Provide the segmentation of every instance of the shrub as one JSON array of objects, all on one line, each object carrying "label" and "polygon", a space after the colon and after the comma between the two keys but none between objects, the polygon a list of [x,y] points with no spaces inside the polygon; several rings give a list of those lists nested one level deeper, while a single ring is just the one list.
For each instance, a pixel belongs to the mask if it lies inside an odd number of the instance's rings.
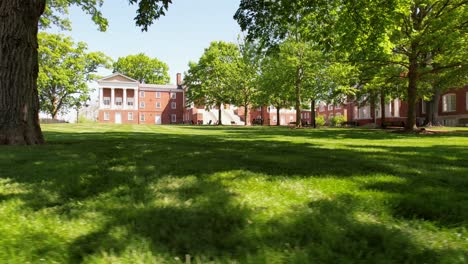
[{"label": "shrub", "polygon": [[317,116],[315,120],[316,124],[316,126],[321,127],[319,126],[323,126],[325,125],[325,121],[324,116]]},{"label": "shrub", "polygon": [[330,125],[333,127],[340,127],[344,124],[346,120],[345,121],[345,117],[340,115],[341,116],[334,116],[330,121]]}]

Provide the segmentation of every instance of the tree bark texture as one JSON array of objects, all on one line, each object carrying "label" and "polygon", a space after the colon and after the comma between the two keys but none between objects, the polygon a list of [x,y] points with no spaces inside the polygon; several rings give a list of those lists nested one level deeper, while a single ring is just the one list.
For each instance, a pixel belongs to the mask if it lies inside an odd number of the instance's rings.
[{"label": "tree bark texture", "polygon": [[244,118],[245,122],[244,126],[247,126],[248,124],[248,104],[245,104],[244,107]]},{"label": "tree bark texture", "polygon": [[313,98],[311,101],[311,126],[312,124],[313,128],[316,128],[316,124],[315,109],[315,101]]},{"label": "tree bark texture", "polygon": [[278,106],[276,107],[277,113],[277,126],[280,126],[280,106]]},{"label": "tree bark texture", "polygon": [[219,104],[218,107],[218,124],[216,125],[222,125],[222,108],[221,110],[222,104]]},{"label": "tree bark texture", "polygon": [[[418,64],[417,59],[415,55],[409,57],[409,66],[410,64],[408,75],[408,86],[407,90],[408,100],[408,112],[407,121],[405,127],[405,131],[411,131],[417,129],[416,122],[416,114],[415,107],[417,98],[417,94]],[[416,50],[414,46],[412,50]]]},{"label": "tree bark texture", "polygon": [[37,39],[38,27],[38,21],[45,8],[46,0],[1,0],[0,3],[0,144],[17,145],[22,145],[27,144],[31,145],[44,143],[43,137],[39,123],[39,104],[37,87],[38,65],[38,43]]},{"label": "tree bark texture", "polygon": [[295,88],[296,102],[295,101],[296,119],[296,127],[298,128],[302,127],[301,109],[302,98],[301,97],[302,75],[302,68],[298,67],[297,70],[297,72]]},{"label": "tree bark texture", "polygon": [[381,90],[380,98],[381,116],[381,128],[385,128],[385,120],[386,116],[385,103],[385,95],[383,87]]}]

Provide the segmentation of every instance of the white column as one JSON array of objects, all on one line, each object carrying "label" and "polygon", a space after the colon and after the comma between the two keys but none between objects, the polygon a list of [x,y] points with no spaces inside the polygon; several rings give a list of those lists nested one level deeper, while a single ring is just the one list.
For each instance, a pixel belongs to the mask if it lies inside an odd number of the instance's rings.
[{"label": "white column", "polygon": [[103,93],[104,95],[103,90],[105,88],[101,87],[98,89],[100,90],[99,101],[99,107],[100,109],[104,108],[103,95]]},{"label": "white column", "polygon": [[123,91],[123,108],[124,110],[127,109],[127,88],[124,88]]},{"label": "white column", "polygon": [[138,97],[139,99],[139,93],[138,89],[134,89],[134,110],[138,110],[139,108],[139,102]]},{"label": "white column", "polygon": [[115,109],[115,88],[111,88],[111,109]]}]

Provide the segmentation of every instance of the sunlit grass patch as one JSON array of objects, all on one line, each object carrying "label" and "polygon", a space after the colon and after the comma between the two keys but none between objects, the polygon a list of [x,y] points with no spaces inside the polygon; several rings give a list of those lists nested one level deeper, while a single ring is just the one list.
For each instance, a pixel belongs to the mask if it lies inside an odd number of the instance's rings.
[{"label": "sunlit grass patch", "polygon": [[294,129],[271,127],[224,127],[67,124],[43,126],[47,140],[47,145],[32,147],[0,147],[0,263],[184,263],[188,255],[193,263],[405,263],[463,263],[467,261],[468,236],[467,232],[468,206],[468,138],[464,133],[414,134],[408,135],[377,130],[353,129]]}]

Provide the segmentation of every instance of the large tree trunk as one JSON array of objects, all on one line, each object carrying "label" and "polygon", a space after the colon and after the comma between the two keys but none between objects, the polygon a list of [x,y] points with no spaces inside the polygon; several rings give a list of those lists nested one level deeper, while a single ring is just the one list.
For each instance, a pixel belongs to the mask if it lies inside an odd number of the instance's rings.
[{"label": "large tree trunk", "polygon": [[[410,65],[408,73],[408,86],[407,90],[408,100],[407,99],[408,107],[408,112],[407,121],[405,127],[405,131],[412,131],[417,129],[416,122],[416,114],[415,107],[417,98],[417,94],[418,64],[416,55],[412,55],[409,59],[409,63]],[[416,47],[413,47],[416,45],[412,45],[413,53]]]},{"label": "large tree trunk", "polygon": [[385,120],[386,116],[385,105],[385,95],[384,90],[385,89],[381,88],[380,100],[381,114],[381,128],[385,128]]},{"label": "large tree trunk", "polygon": [[0,3],[0,144],[20,145],[29,144],[41,144],[45,142],[40,128],[38,115],[39,111],[39,104],[37,87],[38,65],[38,43],[37,38],[39,18],[44,11],[46,0],[1,0]]},{"label": "large tree trunk", "polygon": [[313,128],[316,128],[316,124],[315,109],[315,101],[313,98],[311,101],[311,126],[312,124]]}]

